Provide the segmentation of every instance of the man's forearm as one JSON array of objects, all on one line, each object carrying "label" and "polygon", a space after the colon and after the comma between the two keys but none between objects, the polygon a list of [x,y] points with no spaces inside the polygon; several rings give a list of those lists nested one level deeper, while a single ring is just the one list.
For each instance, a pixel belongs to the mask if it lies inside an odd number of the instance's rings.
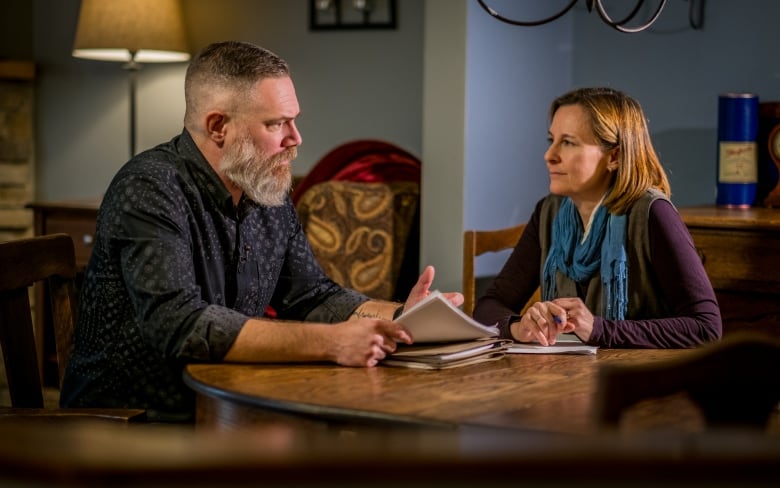
[{"label": "man's forearm", "polygon": [[370,300],[363,303],[353,312],[352,317],[363,318],[378,318],[388,320],[393,320],[400,314],[403,309],[404,304],[402,303],[379,300]]},{"label": "man's forearm", "polygon": [[330,337],[328,333],[329,324],[322,324],[262,319],[253,318],[248,320],[244,325],[235,341],[224,357],[225,362],[282,362],[315,361],[332,359],[329,355],[331,347],[328,343]]}]

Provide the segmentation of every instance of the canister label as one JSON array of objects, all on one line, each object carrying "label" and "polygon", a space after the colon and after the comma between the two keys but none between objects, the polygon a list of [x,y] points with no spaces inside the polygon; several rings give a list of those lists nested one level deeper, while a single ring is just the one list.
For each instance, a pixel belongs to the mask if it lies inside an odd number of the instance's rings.
[{"label": "canister label", "polygon": [[718,178],[720,183],[756,183],[758,178],[757,155],[757,144],[754,142],[720,142],[719,147],[719,171]]}]

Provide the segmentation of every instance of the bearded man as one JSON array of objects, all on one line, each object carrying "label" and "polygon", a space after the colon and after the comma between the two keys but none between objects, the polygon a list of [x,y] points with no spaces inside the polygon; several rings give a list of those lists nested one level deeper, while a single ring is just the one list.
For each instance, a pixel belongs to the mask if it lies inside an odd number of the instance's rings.
[{"label": "bearded man", "polygon": [[[193,421],[195,395],[182,381],[183,366],[192,362],[280,362],[329,361],[343,366],[373,367],[401,343],[413,343],[409,332],[392,318],[428,295],[435,271],[429,266],[424,270],[405,304],[374,300],[351,289],[344,289],[326,276],[311,251],[290,198],[291,165],[302,139],[295,122],[300,110],[287,63],[272,52],[249,43],[228,41],[209,45],[191,61],[186,73],[184,129],[180,135],[134,157],[118,171],[106,192],[99,211],[95,243],[80,295],[80,312],[74,335],[74,349],[67,368],[60,400],[63,407],[144,408],[152,421]],[[463,302],[461,293],[444,294],[455,306]],[[263,316],[269,306],[275,310],[276,319]]]}]

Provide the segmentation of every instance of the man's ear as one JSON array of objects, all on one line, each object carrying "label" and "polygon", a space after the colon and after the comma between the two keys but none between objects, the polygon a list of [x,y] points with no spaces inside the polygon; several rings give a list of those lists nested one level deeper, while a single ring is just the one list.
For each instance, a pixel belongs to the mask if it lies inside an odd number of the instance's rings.
[{"label": "man's ear", "polygon": [[227,117],[223,112],[213,111],[206,114],[206,121],[205,125],[207,134],[210,139],[220,146],[224,143],[226,133]]}]

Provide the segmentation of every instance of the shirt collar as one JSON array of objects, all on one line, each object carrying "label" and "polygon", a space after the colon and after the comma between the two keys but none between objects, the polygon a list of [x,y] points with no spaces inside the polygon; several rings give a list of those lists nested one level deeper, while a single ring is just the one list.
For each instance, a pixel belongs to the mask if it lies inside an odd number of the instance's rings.
[{"label": "shirt collar", "polygon": [[235,208],[232,201],[232,196],[216,172],[205,158],[195,143],[186,127],[177,141],[177,149],[180,155],[182,155],[191,169],[195,183],[201,191],[209,196],[215,204],[222,205],[225,211],[234,212]]}]

